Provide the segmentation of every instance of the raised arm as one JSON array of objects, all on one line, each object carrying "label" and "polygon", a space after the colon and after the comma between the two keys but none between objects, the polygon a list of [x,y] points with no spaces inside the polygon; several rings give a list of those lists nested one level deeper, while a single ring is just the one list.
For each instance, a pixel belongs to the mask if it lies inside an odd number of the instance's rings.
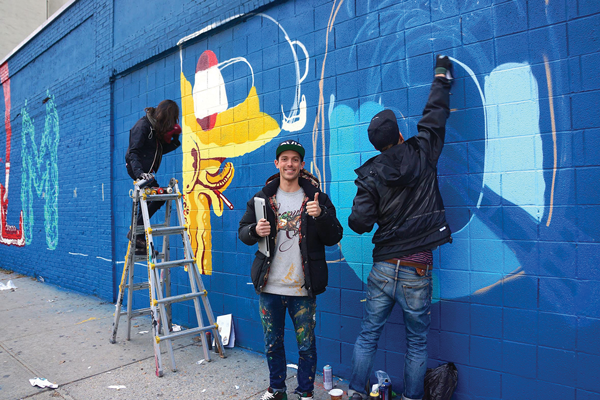
[{"label": "raised arm", "polygon": [[444,145],[446,129],[446,121],[450,114],[449,101],[449,96],[452,78],[452,63],[447,56],[438,55],[436,61],[435,75],[434,80],[431,86],[429,97],[423,112],[423,116],[418,124],[418,133],[417,138],[419,142],[419,147],[428,153],[429,161],[436,165]]}]

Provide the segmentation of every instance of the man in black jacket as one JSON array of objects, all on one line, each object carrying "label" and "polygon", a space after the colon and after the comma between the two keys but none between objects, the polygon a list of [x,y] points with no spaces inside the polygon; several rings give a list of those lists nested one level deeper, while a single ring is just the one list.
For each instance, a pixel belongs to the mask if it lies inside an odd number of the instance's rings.
[{"label": "man in black jacket", "polygon": [[[179,135],[182,128],[178,125],[179,115],[179,107],[173,100],[162,100],[156,108],[149,107],[145,109],[145,116],[139,119],[130,131],[129,144],[125,157],[127,171],[132,180],[148,180],[147,186],[158,187],[159,185],[152,174],[157,172],[160,166],[163,155],[177,149],[180,145]],[[163,201],[149,202],[148,210],[150,218],[165,202]],[[137,252],[144,251],[146,246],[145,236],[137,236],[135,246]],[[138,211],[137,225],[143,225],[143,217],[141,211]]]},{"label": "man in black jacket", "polygon": [[349,219],[350,228],[360,234],[371,231],[376,222],[379,226],[374,236],[373,267],[368,278],[366,309],[361,331],[354,348],[349,396],[354,400],[365,399],[380,335],[396,302],[402,307],[405,325],[407,348],[404,365],[404,386],[402,400],[421,399],[424,393],[424,379],[427,363],[427,335],[430,325],[430,311],[432,291],[431,270],[433,262],[432,249],[451,241],[450,230],[445,218],[445,211],[437,180],[437,165],[444,143],[446,121],[450,114],[449,103],[452,63],[447,56],[438,56],[429,98],[418,126],[418,134],[405,142],[399,130],[394,113],[389,110],[382,111],[373,118],[368,129],[369,140],[380,153],[356,170],[358,176],[355,182],[358,188]]},{"label": "man in black jacket", "polygon": [[[294,325],[299,352],[298,371],[298,385],[295,392],[300,400],[313,399],[314,382],[317,360],[315,337],[316,296],[326,291],[328,273],[324,246],[334,246],[341,240],[343,228],[337,219],[335,208],[326,193],[320,191],[318,180],[303,168],[305,151],[301,144],[293,140],[281,142],[276,151],[275,165],[280,172],[268,179],[266,186],[248,201],[246,211],[239,224],[238,236],[246,245],[254,245],[263,238],[269,242],[269,257],[258,250],[250,272],[256,292],[260,295],[259,310],[264,332],[265,346],[270,375],[270,386],[261,399],[266,400],[287,400],[285,379],[287,370],[284,343],[284,329],[286,308]],[[266,204],[266,217],[256,221],[254,197],[263,198]]]}]

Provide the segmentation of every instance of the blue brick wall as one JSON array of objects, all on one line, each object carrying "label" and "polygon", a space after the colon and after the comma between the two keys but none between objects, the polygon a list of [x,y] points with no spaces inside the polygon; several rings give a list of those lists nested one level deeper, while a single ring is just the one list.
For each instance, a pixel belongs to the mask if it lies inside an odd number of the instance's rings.
[{"label": "blue brick wall", "polygon": [[[355,192],[353,169],[374,155],[365,131],[372,116],[385,107],[394,110],[405,138],[413,136],[428,93],[435,53],[443,52],[456,59],[447,142],[439,164],[439,180],[455,242],[435,251],[434,290],[428,366],[452,360],[459,369],[459,383],[454,399],[498,399],[535,398],[600,399],[597,371],[600,365],[600,275],[598,271],[600,206],[598,183],[600,176],[600,73],[600,8],[595,1],[420,1],[243,0],[195,2],[191,1],[81,0],[74,3],[1,66],[0,110],[9,119],[0,126],[0,163],[11,168],[0,179],[5,230],[0,237],[0,267],[114,302],[123,265],[131,205],[127,194],[132,185],[123,165],[129,131],[146,108],[170,97],[183,107],[180,73],[193,85],[197,59],[208,49],[217,56],[230,109],[244,102],[254,81],[261,111],[273,119],[281,131],[238,156],[225,156],[236,172],[223,194],[234,206],[218,215],[210,208],[212,273],[204,278],[215,314],[233,313],[238,345],[258,351],[264,349],[257,299],[248,274],[255,250],[237,240],[237,224],[249,199],[275,170],[272,163],[277,142],[292,137],[306,146],[306,167],[321,176],[346,230],[340,246],[328,250],[330,288],[318,299],[317,326],[319,365],[331,364],[336,375],[349,378],[353,344],[359,331],[373,246],[369,235],[357,236],[346,225]],[[400,392],[406,347],[402,314],[394,309],[380,341],[374,369],[386,370]],[[184,186],[188,165],[182,149],[165,156],[157,179],[164,184],[174,175]],[[306,99],[305,122],[294,127],[284,126],[283,114],[290,115],[297,89]],[[184,326],[196,323],[192,304],[186,301],[173,307],[174,320]],[[186,275],[180,270],[172,276],[175,293],[187,291]],[[286,346],[290,362],[297,358],[289,319]],[[134,307],[147,307],[148,295],[139,291],[133,298]],[[147,279],[143,266],[134,272],[137,283]],[[263,132],[254,124],[242,141]],[[173,245],[172,258],[183,256],[181,245]],[[204,32],[178,45],[179,41],[205,28]]]}]

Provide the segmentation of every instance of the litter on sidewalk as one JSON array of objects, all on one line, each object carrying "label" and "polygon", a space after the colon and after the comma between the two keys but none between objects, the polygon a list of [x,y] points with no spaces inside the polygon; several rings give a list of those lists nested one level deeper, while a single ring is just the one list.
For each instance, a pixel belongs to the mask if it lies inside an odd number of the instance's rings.
[{"label": "litter on sidewalk", "polygon": [[112,385],[107,387],[111,389],[116,389],[117,391],[121,389],[125,389],[127,387],[123,385]]},{"label": "litter on sidewalk", "polygon": [[46,387],[54,389],[58,388],[58,385],[54,383],[49,382],[46,378],[40,378],[36,377],[32,379],[29,379],[31,385],[35,387],[36,386],[40,387],[41,388],[46,388]]},{"label": "litter on sidewalk", "polygon": [[9,280],[7,283],[7,284],[0,282],[0,291],[6,290],[10,290],[14,291],[17,288],[12,281],[13,280]]}]

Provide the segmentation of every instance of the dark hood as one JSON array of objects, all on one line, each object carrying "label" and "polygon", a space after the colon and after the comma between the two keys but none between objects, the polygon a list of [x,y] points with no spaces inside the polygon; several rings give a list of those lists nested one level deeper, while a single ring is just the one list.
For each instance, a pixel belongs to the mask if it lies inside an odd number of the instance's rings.
[{"label": "dark hood", "polygon": [[385,185],[392,187],[396,187],[400,186],[411,187],[416,184],[421,173],[421,164],[418,159],[420,154],[413,144],[412,138],[401,144],[396,145],[369,160],[355,171],[359,178],[364,178],[369,175],[377,175]]}]

